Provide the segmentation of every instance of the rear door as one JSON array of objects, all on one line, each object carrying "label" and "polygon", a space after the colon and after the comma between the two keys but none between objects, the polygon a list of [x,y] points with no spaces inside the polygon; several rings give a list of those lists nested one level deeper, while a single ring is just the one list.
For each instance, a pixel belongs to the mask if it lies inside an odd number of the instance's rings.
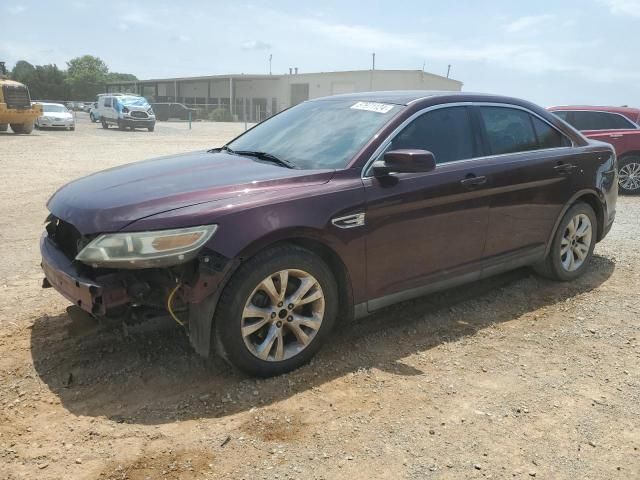
[{"label": "rear door", "polygon": [[479,278],[478,262],[482,260],[488,219],[489,202],[483,191],[487,185],[486,170],[483,160],[477,159],[480,141],[473,128],[469,108],[465,106],[450,106],[429,111],[412,120],[386,147],[385,151],[400,149],[419,149],[431,151],[437,162],[436,170],[425,173],[403,173],[380,179],[370,176],[365,172],[364,180],[367,202],[366,217],[367,287],[370,310],[374,310],[394,301],[402,300],[404,293],[411,297],[411,289],[467,275],[466,280]]},{"label": "rear door", "polygon": [[[571,141],[548,122],[529,111],[515,106],[481,105],[474,108],[482,128],[485,147],[488,154],[487,160],[492,165],[488,174],[491,178],[491,195],[486,246],[484,254],[486,258],[502,262],[527,263],[533,258],[544,254],[545,247],[559,215],[573,193],[574,176],[580,171],[578,158],[572,156]],[[488,267],[484,272],[489,275],[492,267]]]}]

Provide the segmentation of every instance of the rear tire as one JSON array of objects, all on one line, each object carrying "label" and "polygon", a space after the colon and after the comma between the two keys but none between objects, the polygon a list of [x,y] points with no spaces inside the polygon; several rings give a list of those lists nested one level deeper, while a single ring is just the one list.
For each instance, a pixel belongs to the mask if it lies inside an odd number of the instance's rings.
[{"label": "rear tire", "polygon": [[640,194],[640,156],[629,156],[619,159],[618,164],[619,179],[618,184],[619,193],[624,194]]},{"label": "rear tire", "polygon": [[[310,251],[293,245],[283,245],[263,251],[241,265],[222,292],[214,318],[215,334],[222,350],[217,353],[237,368],[249,374],[262,377],[279,375],[298,368],[307,362],[315,355],[330,333],[335,322],[338,309],[338,294],[335,279],[330,269],[322,259]],[[273,287],[270,295],[264,285]],[[258,316],[247,314],[257,312]]]},{"label": "rear tire", "polygon": [[27,123],[19,124],[10,124],[11,126],[12,131],[16,134],[30,134],[33,130],[34,126],[34,122],[25,122]]},{"label": "rear tire", "polygon": [[4,123],[5,124],[0,124],[0,132],[4,132],[8,130],[8,124]]},{"label": "rear tire", "polygon": [[591,260],[597,239],[598,231],[597,217],[592,207],[585,203],[579,202],[570,207],[563,217],[554,236],[547,258],[539,264],[534,266],[535,271],[542,276],[556,281],[570,281],[576,279],[584,273]]},{"label": "rear tire", "polygon": [[104,129],[108,129],[109,127],[108,123],[104,120],[102,120],[101,125],[102,123],[102,128]]}]

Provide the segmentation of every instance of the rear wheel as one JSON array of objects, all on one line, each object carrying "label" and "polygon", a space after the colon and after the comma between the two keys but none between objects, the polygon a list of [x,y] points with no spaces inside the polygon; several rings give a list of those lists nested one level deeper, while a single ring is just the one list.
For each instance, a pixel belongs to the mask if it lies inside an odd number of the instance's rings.
[{"label": "rear wheel", "polygon": [[8,124],[4,123],[5,124],[0,124],[0,132],[4,132],[7,131],[8,127]]},{"label": "rear wheel", "polygon": [[102,120],[101,125],[102,123],[102,128],[104,129],[108,129],[109,125],[108,124],[105,120]]},{"label": "rear wheel", "polygon": [[14,133],[19,134],[30,134],[33,130],[34,126],[34,122],[24,122],[26,123],[18,124],[10,124],[12,129]]},{"label": "rear wheel", "polygon": [[630,157],[625,157],[619,160],[619,177],[618,184],[620,193],[629,194],[636,194],[640,193],[640,157],[636,156],[632,156]]},{"label": "rear wheel", "polygon": [[296,369],[311,359],[319,349],[331,330],[336,318],[338,297],[335,280],[330,269],[323,260],[308,250],[293,246],[281,246],[263,252],[255,256],[240,267],[223,292],[216,310],[215,322],[216,332],[223,350],[221,354],[236,367],[250,374],[264,377],[277,375]]},{"label": "rear wheel", "polygon": [[549,253],[545,261],[535,267],[536,271],[543,276],[554,280],[565,281],[572,280],[582,275],[586,269],[592,257],[597,238],[597,218],[592,207],[584,203],[577,203],[568,210],[561,221],[552,242]]}]

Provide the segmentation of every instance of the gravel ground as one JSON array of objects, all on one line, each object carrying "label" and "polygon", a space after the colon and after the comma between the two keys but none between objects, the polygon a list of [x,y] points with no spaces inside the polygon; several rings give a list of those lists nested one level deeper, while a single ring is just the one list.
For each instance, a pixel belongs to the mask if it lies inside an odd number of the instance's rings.
[{"label": "gravel ground", "polygon": [[170,325],[150,325],[128,330],[106,330],[83,317],[66,314],[67,302],[51,289],[42,291],[37,243],[46,214],[45,201],[64,182],[97,170],[145,158],[220,145],[243,129],[243,124],[195,124],[190,132],[185,124],[161,123],[154,133],[105,131],[80,116],[76,132],[36,132],[29,136],[0,135],[0,166],[4,182],[0,195],[0,363],[0,479],[182,479],[229,478],[262,479],[475,478],[640,479],[640,299],[633,293],[640,281],[638,238],[640,230],[640,196],[619,199],[618,218],[610,236],[596,248],[596,256],[587,274],[571,285],[541,280],[527,269],[390,308],[368,319],[342,326],[313,363],[291,374],[263,381],[243,376],[218,361],[206,362],[192,353],[183,332]]}]

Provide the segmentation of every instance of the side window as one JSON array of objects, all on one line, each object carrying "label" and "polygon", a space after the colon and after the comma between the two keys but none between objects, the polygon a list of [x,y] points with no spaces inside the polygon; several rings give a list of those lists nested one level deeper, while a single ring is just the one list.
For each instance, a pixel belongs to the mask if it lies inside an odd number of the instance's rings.
[{"label": "side window", "polygon": [[560,118],[565,121],[567,121],[568,116],[569,112],[567,111],[553,111],[552,113],[556,116]]},{"label": "side window", "polygon": [[112,105],[112,98],[110,97],[106,97],[104,100],[104,106],[107,107],[111,107]]},{"label": "side window", "polygon": [[579,130],[600,130],[623,129],[632,129],[636,127],[627,119],[621,115],[604,112],[590,111],[575,111],[573,114],[573,119],[572,123],[575,128]]},{"label": "side window", "polygon": [[480,114],[483,120],[491,154],[496,155],[526,151],[538,149],[536,137],[529,114],[521,110],[505,107],[480,107]]},{"label": "side window", "polygon": [[389,148],[393,150],[400,149],[420,149],[429,151],[433,153],[438,164],[459,160],[474,158],[474,139],[467,107],[450,107],[435,110],[424,114],[416,119],[401,131],[393,140]]},{"label": "side window", "polygon": [[545,122],[538,118],[533,116],[531,116],[539,147],[542,149],[551,148],[566,147],[571,146],[571,142],[568,138]]}]

